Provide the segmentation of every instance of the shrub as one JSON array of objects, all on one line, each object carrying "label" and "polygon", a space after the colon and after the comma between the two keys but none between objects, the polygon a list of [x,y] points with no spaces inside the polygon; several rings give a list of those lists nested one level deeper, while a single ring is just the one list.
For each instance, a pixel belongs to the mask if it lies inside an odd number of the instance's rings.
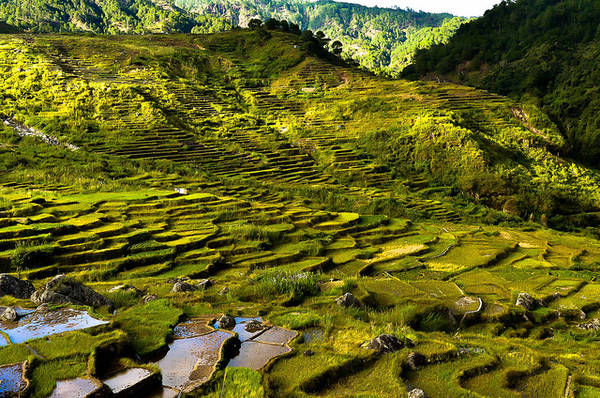
[{"label": "shrub", "polygon": [[256,288],[257,293],[264,297],[273,297],[281,295],[285,295],[295,299],[299,299],[319,293],[319,288],[317,284],[321,277],[315,274],[302,272],[286,272],[276,271],[270,272],[258,279],[258,284]]},{"label": "shrub", "polygon": [[38,268],[50,264],[52,259],[52,255],[54,252],[54,246],[50,245],[33,246],[28,241],[23,243],[18,243],[11,255],[11,267],[15,272],[19,272],[25,269]]}]

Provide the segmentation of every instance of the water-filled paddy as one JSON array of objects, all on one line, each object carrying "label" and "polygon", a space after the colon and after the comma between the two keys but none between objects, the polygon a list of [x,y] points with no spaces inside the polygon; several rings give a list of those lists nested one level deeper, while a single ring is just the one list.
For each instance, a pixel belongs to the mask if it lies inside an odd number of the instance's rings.
[{"label": "water-filled paddy", "polygon": [[95,379],[86,377],[81,377],[75,379],[58,381],[56,386],[49,398],[62,398],[66,397],[73,398],[84,398],[97,391],[102,387],[102,383]]},{"label": "water-filled paddy", "polygon": [[8,397],[17,396],[21,390],[25,388],[27,384],[23,377],[23,364],[21,363],[5,366],[0,367],[0,397]]},{"label": "water-filled paddy", "polygon": [[8,336],[13,344],[18,344],[23,343],[36,338],[41,338],[60,333],[84,329],[109,323],[108,322],[94,318],[85,311],[70,309],[65,308],[49,312],[33,312],[19,319],[15,322],[0,322],[0,330]]}]

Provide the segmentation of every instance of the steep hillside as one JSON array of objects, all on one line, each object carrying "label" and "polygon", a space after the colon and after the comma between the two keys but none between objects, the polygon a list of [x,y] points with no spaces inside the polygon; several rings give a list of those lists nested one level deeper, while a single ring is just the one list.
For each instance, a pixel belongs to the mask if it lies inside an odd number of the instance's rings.
[{"label": "steep hillside", "polygon": [[171,397],[404,397],[424,393],[429,397],[513,397],[552,398],[598,396],[597,331],[600,327],[600,246],[597,227],[568,234],[544,227],[547,218],[563,229],[577,222],[594,225],[598,199],[599,175],[555,154],[564,144],[554,125],[537,108],[480,90],[457,85],[386,80],[345,65],[333,57],[315,58],[318,40],[302,35],[256,29],[205,35],[0,35],[0,381],[0,395],[33,397],[110,396]]},{"label": "steep hillside", "polygon": [[173,6],[169,0],[164,1],[142,0],[110,0],[100,1],[96,0],[66,1],[38,0],[0,0],[0,20],[21,29],[36,32],[69,32],[86,31],[98,33],[133,33],[190,32],[205,33],[224,30],[232,26],[222,19],[210,16],[202,16],[192,15]]},{"label": "steep hillside", "polygon": [[[355,69],[329,64],[306,53],[317,39],[301,35],[259,29],[206,37],[158,36],[140,40],[158,43],[157,54],[145,54],[135,37],[56,39],[41,37],[28,46],[23,42],[19,55],[5,61],[1,112],[27,125],[51,133],[74,145],[121,155],[134,153],[137,158],[154,157],[157,152],[146,136],[157,129],[168,131],[169,140],[158,142],[170,159],[172,150],[181,146],[193,148],[192,153],[207,145],[219,153],[232,153],[230,165],[203,155],[196,166],[211,174],[214,163],[226,174],[239,175],[245,169],[249,176],[277,176],[297,171],[309,177],[323,172],[343,183],[363,189],[378,188],[379,204],[391,215],[405,215],[408,207],[425,217],[450,211],[472,217],[506,217],[492,212],[503,210],[518,217],[539,219],[543,214],[561,228],[589,223],[599,204],[598,174],[558,156],[565,143],[553,123],[533,106],[522,105],[506,98],[459,86],[384,80],[360,74]],[[293,163],[283,169],[259,153],[258,147],[273,151],[280,141],[312,157],[300,170]],[[373,202],[343,193],[346,209],[352,209],[356,200],[369,209]],[[211,115],[218,109],[228,109],[216,115],[217,121],[189,119],[189,114]],[[174,88],[173,78],[190,79],[182,89]],[[241,129],[251,135],[239,142],[235,132]],[[56,92],[57,83],[73,85]],[[73,75],[77,78],[74,83],[64,77]],[[326,177],[315,179],[328,185]],[[112,81],[120,84],[107,90]],[[175,158],[186,159],[185,152]],[[301,176],[291,175],[292,182]]]},{"label": "steep hillside", "polygon": [[600,6],[597,1],[589,0],[519,0],[515,2],[503,2],[477,20],[463,26],[447,45],[435,47],[418,55],[414,66],[406,71],[405,76],[427,76],[431,78],[433,74],[532,102],[539,105],[558,125],[567,138],[569,155],[597,166],[600,159],[600,116],[597,111],[600,106],[600,96],[596,87],[600,76],[597,66],[600,59],[600,32],[598,25]]},{"label": "steep hillside", "polygon": [[342,41],[344,48],[344,55],[358,61],[361,66],[373,71],[397,75],[410,63],[416,50],[429,47],[434,44],[445,43],[465,20],[448,14],[435,14],[399,9],[374,8],[353,4],[330,1],[282,0],[176,0],[176,4],[205,15],[212,15],[231,20],[233,24],[245,27],[251,19],[257,18],[265,21],[270,18],[281,19],[297,25],[303,30],[323,31],[330,39]]}]

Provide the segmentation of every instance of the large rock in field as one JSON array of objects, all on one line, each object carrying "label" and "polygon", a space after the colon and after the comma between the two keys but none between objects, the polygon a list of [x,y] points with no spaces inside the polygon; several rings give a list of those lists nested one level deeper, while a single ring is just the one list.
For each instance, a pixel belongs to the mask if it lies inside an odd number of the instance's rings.
[{"label": "large rock in field", "polygon": [[189,292],[197,290],[197,287],[189,283],[182,281],[178,281],[174,283],[172,290],[172,292]]},{"label": "large rock in field", "polygon": [[21,280],[10,275],[6,274],[0,274],[0,296],[9,295],[18,298],[23,299],[27,299],[36,291],[32,283],[28,281]]},{"label": "large rock in field", "polygon": [[0,315],[0,320],[3,321],[13,322],[17,320],[18,316],[18,315],[14,308],[10,307],[6,307],[2,312]]},{"label": "large rock in field", "polygon": [[515,303],[515,305],[520,306],[530,311],[544,305],[542,301],[534,299],[532,296],[527,293],[521,292],[523,293],[519,293]]},{"label": "large rock in field", "polygon": [[366,348],[378,351],[384,353],[389,353],[397,351],[405,347],[410,347],[414,345],[411,340],[407,339],[401,340],[395,336],[387,334],[382,334],[372,339],[366,346]]},{"label": "large rock in field", "polygon": [[64,275],[58,275],[48,282],[44,288],[34,292],[31,296],[31,301],[38,305],[45,303],[58,304],[69,304],[84,305],[94,307],[108,306],[112,307],[113,303],[107,298],[96,292],[92,289]]},{"label": "large rock in field", "polygon": [[351,293],[345,293],[344,295],[340,297],[335,300],[337,305],[342,307],[345,308],[354,307],[358,307],[358,308],[362,307],[362,303]]}]

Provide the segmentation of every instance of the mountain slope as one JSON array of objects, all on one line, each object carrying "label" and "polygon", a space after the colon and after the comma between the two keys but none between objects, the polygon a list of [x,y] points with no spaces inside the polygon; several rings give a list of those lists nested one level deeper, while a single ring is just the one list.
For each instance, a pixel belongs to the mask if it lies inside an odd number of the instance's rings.
[{"label": "mountain slope", "polygon": [[[207,35],[0,35],[0,270],[2,315],[6,318],[14,306],[23,317],[16,322],[0,320],[0,371],[4,380],[29,379],[1,385],[8,396],[59,397],[102,395],[174,396],[231,397],[407,397],[411,388],[423,389],[427,397],[510,397],[553,398],[598,396],[597,370],[600,244],[594,213],[584,214],[594,226],[583,233],[565,233],[542,227],[544,210],[563,229],[592,200],[598,209],[600,175],[552,153],[564,144],[554,125],[533,106],[466,86],[385,79],[312,54],[315,43],[304,35],[254,29]],[[562,198],[576,204],[571,208],[550,205]],[[109,299],[112,304],[82,289],[79,282]],[[378,342],[399,350],[389,354]],[[227,319],[234,331],[223,330]]]},{"label": "mountain slope", "polygon": [[397,9],[367,7],[355,4],[334,2],[329,0],[319,1],[291,0],[175,0],[177,5],[203,14],[213,15],[231,20],[233,24],[245,27],[252,18],[264,20],[271,18],[282,19],[296,24],[303,30],[323,31],[330,39],[341,41],[344,45],[344,55],[358,61],[361,66],[371,70],[396,75],[406,66],[411,63],[413,54],[416,50],[447,41],[465,20],[448,14],[436,14]]},{"label": "mountain slope", "polygon": [[434,73],[449,79],[462,82],[503,94],[525,99],[538,104],[559,125],[570,145],[569,152],[571,156],[598,165],[600,160],[600,94],[597,89],[600,73],[597,66],[600,61],[600,3],[593,0],[519,0],[515,2],[503,2],[481,18],[462,26],[447,45],[434,47],[418,54],[414,65],[405,71],[405,76],[426,76],[433,77]]},{"label": "mountain slope", "polygon": [[204,33],[223,30],[232,26],[222,19],[207,16],[200,16],[192,15],[173,6],[169,1],[135,0],[68,0],[64,1],[44,0],[0,0],[0,20],[19,28],[35,32],[61,32],[88,31],[98,33],[116,33],[179,32],[193,32]]}]

